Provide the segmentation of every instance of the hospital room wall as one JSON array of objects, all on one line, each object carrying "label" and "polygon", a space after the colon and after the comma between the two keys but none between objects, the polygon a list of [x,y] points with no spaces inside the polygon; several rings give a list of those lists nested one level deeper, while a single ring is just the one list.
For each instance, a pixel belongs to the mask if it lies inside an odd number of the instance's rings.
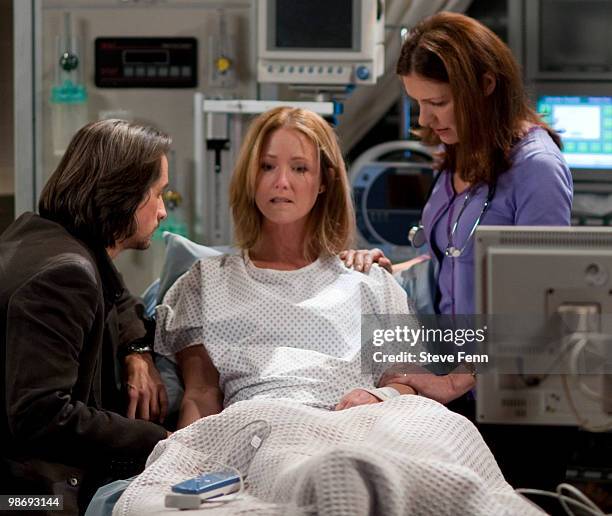
[{"label": "hospital room wall", "polygon": [[[59,108],[50,101],[52,87],[57,84],[58,37],[66,31],[66,12],[70,15],[71,30],[78,39],[77,46],[82,81],[88,95],[85,107],[87,120],[113,117],[126,118],[137,123],[154,125],[172,136],[173,144],[169,157],[170,169],[170,188],[181,193],[183,200],[182,205],[171,213],[174,221],[182,223],[191,229],[194,217],[195,197],[203,193],[195,191],[194,138],[194,93],[199,92],[210,98],[255,98],[257,87],[252,74],[254,57],[251,39],[251,1],[183,0],[144,2],[128,1],[121,3],[114,0],[41,0],[40,4],[40,39],[42,43],[41,62],[39,69],[41,87],[38,93],[41,108],[38,114],[41,128],[41,186],[46,181],[57,165],[61,156],[54,141],[54,120]],[[156,87],[101,87],[95,84],[96,65],[95,40],[99,37],[156,37],[161,38],[188,37],[197,39],[197,86],[180,88]],[[118,256],[116,264],[132,293],[141,293],[160,273],[164,252],[164,243],[156,239],[147,252],[127,251]],[[233,39],[236,55],[232,64],[236,70],[236,81],[232,87],[219,86],[210,78],[213,64],[212,41],[219,29],[221,12],[225,14],[229,36]]]},{"label": "hospital room wall", "polygon": [[12,0],[0,0],[0,64],[2,72],[0,74],[0,99],[2,99],[2,106],[0,113],[0,232],[4,230],[13,219],[14,191],[14,170],[13,125],[14,120],[13,107],[13,26],[12,21],[13,17]]}]

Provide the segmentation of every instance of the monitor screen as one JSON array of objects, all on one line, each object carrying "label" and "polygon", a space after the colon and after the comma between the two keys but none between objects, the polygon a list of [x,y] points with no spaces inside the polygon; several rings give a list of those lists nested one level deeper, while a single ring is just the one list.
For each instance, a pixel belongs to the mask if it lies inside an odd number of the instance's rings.
[{"label": "monitor screen", "polygon": [[563,153],[569,167],[573,169],[612,169],[612,97],[551,96],[543,96],[538,99],[537,106],[538,112],[548,124],[552,126],[560,135],[564,146]]},{"label": "monitor screen", "polygon": [[335,0],[331,2],[327,0],[276,0],[275,5],[274,25],[275,31],[275,36],[270,42],[275,49],[332,49],[349,51],[355,50],[354,17],[353,0]]},{"label": "monitor screen", "polygon": [[491,368],[477,377],[477,419],[486,423],[575,425],[593,430],[602,426],[612,430],[612,348],[610,338],[612,331],[612,228],[565,227],[479,226],[475,236],[475,257],[476,311],[487,316],[487,345]]}]

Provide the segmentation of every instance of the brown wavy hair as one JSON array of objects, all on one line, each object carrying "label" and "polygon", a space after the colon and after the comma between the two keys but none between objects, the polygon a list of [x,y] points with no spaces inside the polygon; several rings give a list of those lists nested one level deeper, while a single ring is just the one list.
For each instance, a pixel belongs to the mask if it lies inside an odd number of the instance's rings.
[{"label": "brown wavy hair", "polygon": [[44,187],[38,205],[40,215],[61,224],[71,233],[95,246],[111,247],[120,241],[133,235],[137,229],[135,215],[138,208],[147,197],[151,186],[160,178],[161,156],[168,153],[171,143],[170,137],[154,128],[130,123],[123,120],[109,119],[90,123],[79,130],[71,140],[58,166]]},{"label": "brown wavy hair", "polygon": [[349,247],[352,243],[355,230],[355,219],[346,169],[336,134],[327,122],[317,114],[307,110],[285,107],[279,107],[261,114],[251,122],[240,151],[230,185],[230,205],[233,213],[235,242],[240,249],[251,249],[259,239],[261,235],[263,216],[256,205],[255,198],[257,181],[261,168],[262,153],[267,139],[273,132],[281,128],[295,129],[305,135],[315,146],[318,152],[322,183],[325,187],[324,192],[318,196],[307,222],[307,240],[304,244],[304,256],[308,259],[314,259],[321,255],[333,255]]},{"label": "brown wavy hair", "polygon": [[[489,29],[472,18],[457,13],[441,12],[423,20],[413,28],[403,44],[396,68],[396,73],[401,76],[417,74],[427,79],[449,84],[453,97],[459,144],[446,145],[446,156],[442,168],[456,171],[461,179],[469,183],[485,182],[490,184],[503,172],[511,167],[510,150],[524,134],[525,123],[542,127],[546,130],[560,149],[562,145],[558,134],[543,122],[529,103],[522,81],[520,69],[509,48]],[[429,128],[422,128],[417,132],[426,144],[440,144],[440,138]],[[495,89],[487,95],[484,86],[485,73],[495,79]]]}]

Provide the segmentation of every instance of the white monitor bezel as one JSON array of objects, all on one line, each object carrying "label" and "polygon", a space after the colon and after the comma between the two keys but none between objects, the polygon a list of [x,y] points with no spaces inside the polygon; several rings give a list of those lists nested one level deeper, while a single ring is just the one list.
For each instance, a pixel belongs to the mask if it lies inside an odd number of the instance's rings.
[{"label": "white monitor bezel", "polygon": [[353,39],[357,31],[360,50],[343,51],[335,49],[314,49],[294,50],[273,48],[268,48],[268,40],[274,36],[275,32],[273,16],[273,7],[275,0],[258,0],[258,55],[260,59],[283,61],[291,60],[326,63],[331,62],[354,62],[373,61],[376,57],[376,46],[381,43],[379,31],[377,25],[377,5],[375,0],[353,0],[354,12],[358,12],[360,22],[358,27],[353,27]]}]

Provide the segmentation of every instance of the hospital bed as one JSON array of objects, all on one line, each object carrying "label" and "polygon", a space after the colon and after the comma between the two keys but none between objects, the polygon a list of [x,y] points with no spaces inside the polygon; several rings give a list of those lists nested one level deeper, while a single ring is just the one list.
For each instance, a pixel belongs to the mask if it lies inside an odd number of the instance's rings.
[{"label": "hospital bed", "polygon": [[[541,514],[540,510],[518,494],[505,481],[495,459],[472,423],[433,400],[418,396],[402,396],[384,402],[337,412],[318,409],[287,400],[251,400],[234,403],[217,415],[204,418],[159,443],[149,458],[145,471],[131,482],[114,507],[114,515],[151,514],[176,514],[176,509],[165,507],[165,499],[172,485],[206,471],[218,470],[222,466],[237,469],[245,479],[245,487],[237,497],[206,502],[199,508],[210,514],[418,514]],[[144,295],[150,310],[172,284],[198,258],[217,255],[222,251],[198,245],[178,235],[166,234],[167,257],[160,279]]]}]

